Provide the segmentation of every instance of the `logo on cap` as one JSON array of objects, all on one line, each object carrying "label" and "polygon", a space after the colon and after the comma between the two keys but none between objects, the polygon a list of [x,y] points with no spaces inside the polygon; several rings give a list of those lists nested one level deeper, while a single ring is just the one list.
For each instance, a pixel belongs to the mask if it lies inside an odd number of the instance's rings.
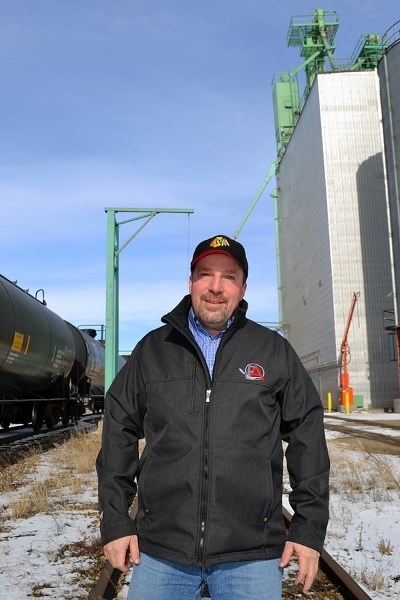
[{"label": "logo on cap", "polygon": [[221,236],[218,236],[213,239],[212,239],[210,243],[210,247],[216,248],[230,246],[230,245],[227,239]]}]

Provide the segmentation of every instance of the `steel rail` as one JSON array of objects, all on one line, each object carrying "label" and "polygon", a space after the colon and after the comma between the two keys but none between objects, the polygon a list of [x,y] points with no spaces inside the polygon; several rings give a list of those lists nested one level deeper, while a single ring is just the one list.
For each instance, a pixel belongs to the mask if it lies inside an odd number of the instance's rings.
[{"label": "steel rail", "polygon": [[100,573],[99,577],[95,586],[88,596],[89,600],[114,600],[119,579],[121,575],[121,571],[114,569],[110,563],[106,561],[105,565]]},{"label": "steel rail", "polygon": [[339,432],[349,436],[356,437],[367,440],[379,442],[385,444],[396,447],[400,446],[400,437],[390,437],[386,435],[373,432],[366,431],[345,425],[337,425],[329,424],[325,423],[324,428],[330,430]]},{"label": "steel rail", "polygon": [[[122,573],[118,569],[114,569],[108,561],[106,561],[105,565],[100,573],[99,577],[93,590],[89,593],[88,600],[115,600],[119,579]],[[202,592],[202,598],[209,598],[208,589]]]},{"label": "steel rail", "polygon": [[391,422],[388,420],[376,421],[378,420],[371,420],[360,418],[355,418],[348,415],[344,418],[334,413],[325,412],[324,419],[331,419],[336,420],[342,424],[347,425],[348,423],[370,427],[386,429],[400,430],[400,414],[398,420]]}]

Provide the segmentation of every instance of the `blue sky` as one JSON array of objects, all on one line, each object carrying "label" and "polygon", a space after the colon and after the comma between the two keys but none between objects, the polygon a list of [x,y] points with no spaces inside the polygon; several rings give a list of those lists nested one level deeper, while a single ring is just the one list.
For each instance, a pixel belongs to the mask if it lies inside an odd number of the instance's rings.
[{"label": "blue sky", "polygon": [[[33,293],[43,287],[49,308],[75,325],[105,323],[106,207],[194,208],[194,215],[158,214],[120,254],[120,351],[129,352],[144,333],[160,324],[160,318],[187,293],[190,256],[196,243],[215,234],[233,234],[265,177],[276,151],[272,105],[271,84],[274,74],[291,70],[302,62],[298,49],[285,46],[291,16],[311,15],[314,7],[303,1],[219,0],[2,0],[0,7],[0,67],[1,77],[0,192],[1,196],[0,273]],[[278,322],[274,227],[272,194],[275,184],[272,180],[237,238],[246,246],[250,267],[247,295],[250,317],[263,322]],[[400,19],[398,1],[339,1],[319,8],[337,11],[340,19],[335,56],[344,59],[350,57],[362,33],[382,33]],[[120,227],[121,244],[141,225],[142,221]]]}]

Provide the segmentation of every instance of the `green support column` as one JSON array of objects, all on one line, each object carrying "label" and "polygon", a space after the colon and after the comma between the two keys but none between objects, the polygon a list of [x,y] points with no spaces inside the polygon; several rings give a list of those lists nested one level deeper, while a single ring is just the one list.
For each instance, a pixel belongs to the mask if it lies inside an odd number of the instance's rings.
[{"label": "green support column", "polygon": [[[195,211],[191,209],[124,208],[105,208],[107,215],[107,246],[106,269],[106,328],[105,351],[105,392],[107,391],[116,375],[118,371],[119,345],[119,256],[122,250],[128,245],[153,217],[160,213],[185,213],[189,215]],[[131,235],[123,245],[119,248],[119,226],[128,223],[138,220],[146,217],[145,223],[141,225],[135,233]],[[116,216],[118,212],[129,213],[145,213],[140,216],[130,218],[117,224]]]},{"label": "green support column", "polygon": [[118,368],[119,335],[118,326],[119,302],[119,254],[117,253],[119,242],[119,229],[116,223],[115,210],[111,209],[106,209],[107,215],[107,238],[106,271],[106,333],[105,356],[105,390],[108,389],[117,372]]}]

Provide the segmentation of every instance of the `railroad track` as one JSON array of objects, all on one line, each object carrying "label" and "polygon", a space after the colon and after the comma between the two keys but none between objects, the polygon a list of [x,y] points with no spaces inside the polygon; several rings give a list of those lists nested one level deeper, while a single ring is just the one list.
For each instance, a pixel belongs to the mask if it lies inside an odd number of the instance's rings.
[{"label": "railroad track", "polygon": [[[335,431],[354,437],[380,442],[390,446],[399,447],[400,445],[400,436],[396,437],[391,437],[387,435],[378,433],[375,431],[368,431],[358,428],[350,426],[341,419],[337,419],[341,421],[341,424],[324,423],[325,429]],[[394,425],[385,425],[370,421],[358,421],[353,420],[352,422],[362,426],[374,427],[375,428],[379,427],[387,429],[400,430],[400,425],[392,424]]]},{"label": "railroad track", "polygon": [[[320,559],[320,570],[328,579],[331,583],[335,594],[334,598],[346,600],[371,600],[371,598],[327,552],[323,549]],[[113,600],[116,596],[119,580],[122,573],[118,570],[113,568],[110,563],[106,561],[95,586],[89,595],[89,600]],[[291,514],[283,506],[282,511],[284,520],[287,527],[291,519]],[[317,599],[333,598],[333,596],[327,596],[324,590],[323,596],[319,596],[317,591],[313,597]],[[202,598],[210,598],[206,590],[203,594]]]},{"label": "railroad track", "polygon": [[346,416],[345,420],[343,418],[331,413],[325,413],[325,419],[334,419],[339,421],[343,423],[347,423],[349,422],[360,425],[371,427],[381,428],[388,429],[400,430],[400,413],[399,416],[398,422],[389,421],[385,420],[381,421],[377,420],[373,420],[354,418]]},{"label": "railroad track", "polygon": [[[1,431],[0,438],[0,468],[4,465],[8,465],[16,463],[25,457],[30,448],[40,448],[43,452],[58,445],[63,440],[67,439],[73,435],[77,428],[76,424],[71,424],[66,427],[60,424],[49,430],[44,428],[43,431],[37,432],[27,431],[26,428],[17,427],[11,428],[7,431]],[[93,429],[100,417],[93,415],[86,415],[79,420],[79,430],[89,429]]]},{"label": "railroad track", "polygon": [[79,427],[90,427],[96,424],[101,418],[101,416],[93,414],[86,414],[81,417],[77,423],[70,423],[66,426],[62,425],[61,422],[55,424],[53,428],[49,429],[45,427],[38,432],[35,432],[28,427],[20,426],[21,425],[11,427],[7,430],[0,429],[0,447],[9,445],[16,441],[20,441],[26,439],[32,439],[41,438],[47,435],[53,435],[58,432],[74,430],[79,423]]}]

